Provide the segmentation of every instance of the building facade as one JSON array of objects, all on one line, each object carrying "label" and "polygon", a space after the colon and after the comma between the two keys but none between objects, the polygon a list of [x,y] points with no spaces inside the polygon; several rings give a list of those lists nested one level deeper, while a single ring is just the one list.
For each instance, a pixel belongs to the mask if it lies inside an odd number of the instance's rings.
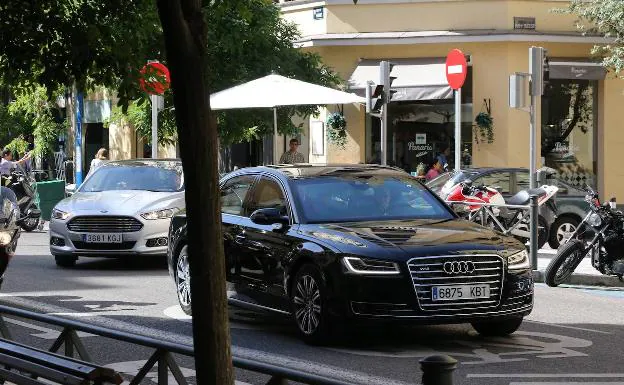
[{"label": "building facade", "polygon": [[[299,43],[301,49],[316,52],[345,79],[348,90],[364,95],[366,81],[379,82],[378,64],[383,59],[395,63],[393,88],[398,90],[388,108],[389,120],[387,158],[389,163],[414,173],[420,164],[426,164],[447,146],[454,147],[454,103],[452,90],[446,84],[444,60],[450,49],[459,48],[469,57],[468,75],[462,91],[462,166],[490,166],[529,167],[529,113],[509,107],[509,74],[529,71],[529,46],[540,46],[547,49],[550,62],[550,83],[536,109],[538,118],[538,164],[554,168],[564,180],[575,186],[592,185],[606,196],[624,196],[624,170],[619,169],[619,150],[624,146],[624,134],[619,126],[624,114],[624,82],[606,71],[590,54],[593,45],[607,42],[604,38],[577,33],[574,16],[555,11],[568,5],[564,0],[359,0],[356,6],[352,0],[294,0],[279,2],[284,18],[298,24],[302,37]],[[380,120],[367,115],[362,106],[327,106],[320,116],[309,118],[301,135],[302,150],[309,162],[354,163],[378,161],[380,146]],[[327,113],[342,110],[347,121],[348,142],[344,149],[327,141],[324,124]],[[492,135],[489,139],[487,131],[475,126],[475,118],[481,113],[493,118]],[[275,138],[276,147],[282,148],[285,138]]]}]

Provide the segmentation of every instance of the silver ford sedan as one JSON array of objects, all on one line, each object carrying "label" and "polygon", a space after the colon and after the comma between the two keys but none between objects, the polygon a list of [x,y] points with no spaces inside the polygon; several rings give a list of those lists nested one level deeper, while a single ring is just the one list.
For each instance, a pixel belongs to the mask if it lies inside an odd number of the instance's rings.
[{"label": "silver ford sedan", "polygon": [[167,251],[168,231],[171,217],[185,207],[182,165],[178,159],[135,159],[122,161],[111,161],[99,167],[90,175],[72,196],[61,201],[54,207],[50,222],[50,251],[59,266],[70,267],[74,265],[79,257],[121,257],[142,255],[165,256]]}]

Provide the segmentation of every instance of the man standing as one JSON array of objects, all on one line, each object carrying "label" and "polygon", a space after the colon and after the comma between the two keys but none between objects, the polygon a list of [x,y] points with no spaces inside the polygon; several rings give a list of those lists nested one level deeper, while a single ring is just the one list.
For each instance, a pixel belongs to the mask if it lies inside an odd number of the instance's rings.
[{"label": "man standing", "polygon": [[294,138],[290,140],[289,145],[290,149],[282,155],[279,161],[280,164],[289,164],[304,163],[305,161],[303,154],[297,152],[297,150],[299,143],[297,139]]},{"label": "man standing", "polygon": [[10,149],[4,149],[2,152],[2,158],[0,161],[0,175],[5,176],[10,175],[11,171],[17,164],[21,164],[27,161],[31,156],[31,152],[26,153],[24,157],[18,161],[13,161],[12,153]]}]

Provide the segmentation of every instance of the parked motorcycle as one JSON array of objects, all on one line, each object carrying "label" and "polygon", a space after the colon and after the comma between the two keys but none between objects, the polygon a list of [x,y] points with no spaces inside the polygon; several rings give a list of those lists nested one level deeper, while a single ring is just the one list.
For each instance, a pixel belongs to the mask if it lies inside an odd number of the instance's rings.
[{"label": "parked motorcycle", "polygon": [[603,204],[600,202],[598,193],[588,186],[585,186],[586,194],[585,200],[589,203],[589,211],[574,233],[570,237],[560,248],[545,270],[545,281],[548,286],[555,287],[566,281],[578,266],[584,257],[590,255],[592,266],[605,275],[617,276],[622,281],[624,274],[624,214],[616,208],[615,197]]},{"label": "parked motorcycle", "polygon": [[7,187],[1,186],[0,189],[0,286],[4,278],[4,273],[15,251],[20,234],[19,208],[17,203],[17,199],[13,191]]},{"label": "parked motorcycle", "polygon": [[[546,206],[554,218],[556,214],[556,208],[552,198],[559,189],[555,186],[545,185],[533,191],[529,190],[523,190],[506,200],[498,190],[486,186],[474,185],[469,181],[464,181],[451,188],[446,200],[450,202],[466,202],[467,209],[464,218],[488,226],[507,235],[512,235],[524,243],[528,242],[530,238],[530,215],[528,209],[508,207],[508,205],[517,206],[529,205],[531,192],[538,193],[538,206]],[[538,220],[538,248],[543,247],[548,240],[549,224],[544,215],[539,215]]]},{"label": "parked motorcycle", "polygon": [[19,166],[13,169],[8,177],[3,177],[3,185],[9,188],[15,193],[20,214],[18,219],[17,219],[22,229],[28,232],[33,231],[39,225],[41,213],[35,202],[36,194],[28,174],[21,166]]}]

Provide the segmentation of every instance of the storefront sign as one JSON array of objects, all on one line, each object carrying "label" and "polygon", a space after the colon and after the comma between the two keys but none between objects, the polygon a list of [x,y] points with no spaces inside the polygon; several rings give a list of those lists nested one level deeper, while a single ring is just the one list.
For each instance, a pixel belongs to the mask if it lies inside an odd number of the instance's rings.
[{"label": "storefront sign", "polygon": [[514,29],[525,30],[535,30],[536,28],[536,22],[534,17],[514,17]]},{"label": "storefront sign", "polygon": [[423,145],[426,144],[426,134],[416,134],[415,139],[415,144],[419,145]]},{"label": "storefront sign", "polygon": [[580,147],[579,146],[575,146],[569,147],[568,143],[556,142],[555,147],[552,152],[555,153],[574,153],[580,151]]}]

